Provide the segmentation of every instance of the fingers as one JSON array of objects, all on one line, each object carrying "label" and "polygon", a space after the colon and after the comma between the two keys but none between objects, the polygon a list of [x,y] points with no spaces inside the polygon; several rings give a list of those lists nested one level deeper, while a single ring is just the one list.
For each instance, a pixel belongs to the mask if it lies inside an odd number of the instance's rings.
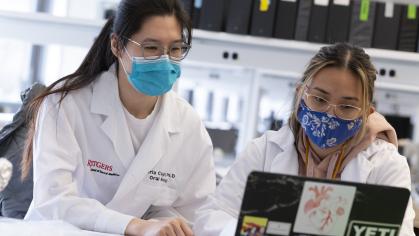
[{"label": "fingers", "polygon": [[171,224],[176,234],[176,236],[187,236],[184,233],[182,228],[181,227],[181,222],[177,220],[173,220],[175,221],[171,221]]},{"label": "fingers", "polygon": [[[156,232],[155,230],[153,235],[164,236],[193,236],[193,232],[192,230],[184,220],[180,218],[174,218],[176,219],[172,219],[165,221],[155,222],[153,223],[157,223],[157,230]],[[148,231],[151,232],[153,231]]]},{"label": "fingers", "polygon": [[180,225],[177,221],[176,219],[172,219],[168,220],[160,222],[160,228],[157,235],[160,236],[184,236],[184,235],[180,227]]},{"label": "fingers", "polygon": [[177,236],[177,235],[174,228],[171,223],[168,223],[163,229],[165,233],[164,235],[167,236]]},{"label": "fingers", "polygon": [[180,225],[181,228],[185,236],[193,236],[193,232],[191,228],[189,226],[183,219],[179,219]]},{"label": "fingers", "polygon": [[166,235],[169,236],[193,236],[193,234],[192,230],[183,219],[179,218],[175,218],[177,219],[172,219],[168,221],[166,226],[170,227],[166,229]]}]

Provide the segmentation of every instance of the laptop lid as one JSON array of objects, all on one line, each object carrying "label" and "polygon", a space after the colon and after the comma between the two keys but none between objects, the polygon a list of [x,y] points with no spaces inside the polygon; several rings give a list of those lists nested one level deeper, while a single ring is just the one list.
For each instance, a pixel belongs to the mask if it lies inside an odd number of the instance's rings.
[{"label": "laptop lid", "polygon": [[338,181],[319,179],[262,172],[252,172],[248,177],[238,221],[235,236],[294,235],[332,235],[359,236],[370,235],[393,236],[398,235],[404,216],[410,193],[408,189],[385,186]]}]

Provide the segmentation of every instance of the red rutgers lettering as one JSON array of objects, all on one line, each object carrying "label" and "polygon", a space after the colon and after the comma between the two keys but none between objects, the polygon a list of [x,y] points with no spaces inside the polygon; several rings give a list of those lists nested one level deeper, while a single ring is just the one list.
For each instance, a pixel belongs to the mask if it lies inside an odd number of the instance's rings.
[{"label": "red rutgers lettering", "polygon": [[87,166],[91,168],[94,167],[107,171],[112,171],[112,165],[108,165],[104,163],[97,161],[92,160],[88,160],[87,165]]}]

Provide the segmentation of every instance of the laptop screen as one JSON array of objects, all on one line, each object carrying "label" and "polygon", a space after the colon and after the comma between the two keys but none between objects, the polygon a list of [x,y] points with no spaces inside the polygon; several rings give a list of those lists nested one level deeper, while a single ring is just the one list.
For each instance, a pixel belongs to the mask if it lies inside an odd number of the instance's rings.
[{"label": "laptop screen", "polygon": [[399,233],[410,194],[408,189],[384,186],[318,179],[261,172],[252,172],[248,178],[235,235],[240,236],[287,235],[332,235],[359,236],[370,235],[395,236]]}]

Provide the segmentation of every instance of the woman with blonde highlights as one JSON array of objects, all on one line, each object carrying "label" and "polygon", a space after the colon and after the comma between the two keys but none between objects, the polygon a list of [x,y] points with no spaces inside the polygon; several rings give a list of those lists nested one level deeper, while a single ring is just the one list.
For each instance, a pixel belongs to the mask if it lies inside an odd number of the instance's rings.
[{"label": "woman with blonde highlights", "polygon": [[[296,91],[293,110],[288,123],[278,131],[268,131],[262,136],[252,141],[234,163],[230,171],[220,184],[216,192],[203,208],[199,209],[199,216],[195,226],[195,232],[201,236],[218,235],[229,222],[238,217],[246,180],[249,173],[253,171],[262,171],[319,178],[402,187],[410,189],[411,185],[410,172],[406,159],[397,152],[397,134],[383,117],[375,111],[372,103],[374,94],[374,83],[376,79],[376,71],[367,54],[361,48],[344,43],[323,47],[311,60],[305,71]],[[399,235],[414,235],[413,228],[414,213],[410,199]]]}]

